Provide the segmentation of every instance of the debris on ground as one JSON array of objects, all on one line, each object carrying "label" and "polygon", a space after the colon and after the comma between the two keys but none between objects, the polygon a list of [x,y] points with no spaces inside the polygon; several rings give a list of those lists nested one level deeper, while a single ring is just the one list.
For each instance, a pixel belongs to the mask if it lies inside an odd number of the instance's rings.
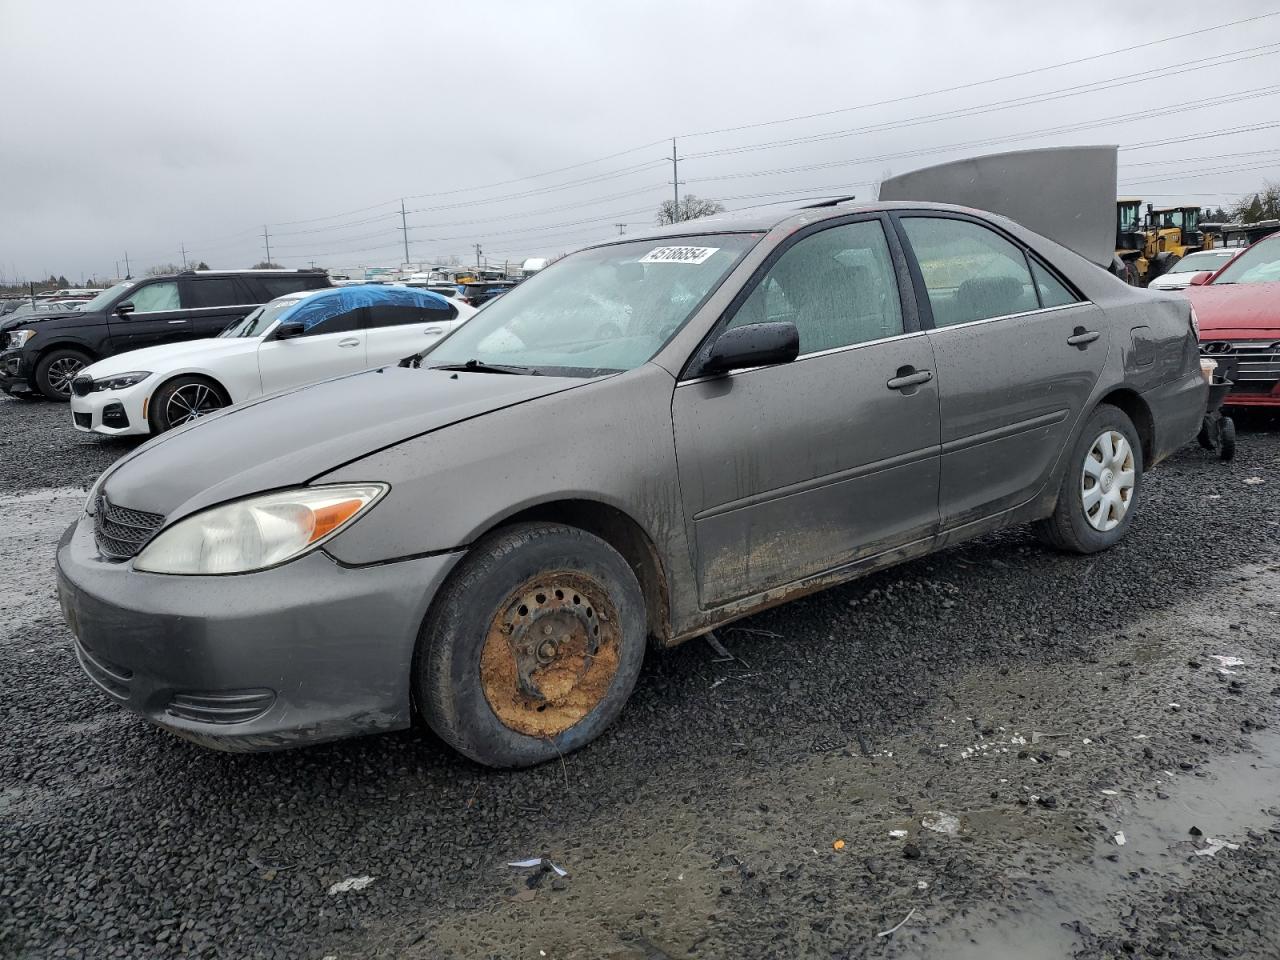
[{"label": "debris on ground", "polygon": [[366,875],[346,879],[331,885],[328,890],[329,895],[334,895],[349,892],[362,890],[370,886],[376,878]]},{"label": "debris on ground", "polygon": [[1267,482],[1262,478],[1257,476],[1252,476],[1244,479],[1242,482],[1247,485],[1260,485]]},{"label": "debris on ground", "polygon": [[1124,846],[1127,842],[1123,831],[1119,831],[1114,835],[1113,840],[1117,846]]},{"label": "debris on ground", "polygon": [[1232,667],[1243,666],[1246,662],[1241,658],[1233,656],[1213,655],[1209,658],[1218,661],[1221,667],[1228,668]]},{"label": "debris on ground", "polygon": [[1216,838],[1206,838],[1206,846],[1194,851],[1194,856],[1214,856],[1219,852],[1224,849],[1235,851],[1241,849],[1239,844]]},{"label": "debris on ground", "polygon": [[549,858],[543,857],[536,857],[523,860],[507,862],[506,866],[517,869],[526,869],[538,867],[554,872],[557,876],[562,878],[568,875],[567,871],[553,862]]},{"label": "debris on ground", "polygon": [[908,831],[904,829],[895,829],[889,831],[889,837],[897,839],[904,838],[908,835]]},{"label": "debris on ground", "polygon": [[961,828],[959,818],[952,814],[939,811],[932,811],[924,814],[921,820],[922,827],[928,830],[950,836],[956,836]]},{"label": "debris on ground", "polygon": [[911,908],[905,918],[890,929],[878,933],[876,937],[881,938],[890,936],[908,922],[914,915],[916,911],[915,908]]},{"label": "debris on ground", "polygon": [[833,842],[833,849],[838,851],[844,849],[845,845],[845,841],[842,839],[838,839]]}]

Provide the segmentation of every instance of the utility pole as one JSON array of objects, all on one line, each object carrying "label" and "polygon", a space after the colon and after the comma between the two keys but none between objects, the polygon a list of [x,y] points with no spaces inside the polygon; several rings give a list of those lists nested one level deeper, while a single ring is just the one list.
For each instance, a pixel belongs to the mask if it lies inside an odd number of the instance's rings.
[{"label": "utility pole", "polygon": [[126,279],[131,278],[131,269],[127,252],[125,249],[124,255],[126,266]]},{"label": "utility pole", "polygon": [[476,253],[476,268],[478,272],[481,268],[481,261],[482,251],[481,244],[477,243],[473,245]]},{"label": "utility pole", "polygon": [[618,228],[618,232],[620,236],[625,234],[626,223],[615,223],[614,225]]},{"label": "utility pole", "polygon": [[673,213],[673,223],[682,219],[679,206],[679,188],[680,182],[678,179],[678,162],[676,138],[672,137],[672,154],[670,158],[673,165],[673,181],[672,179],[674,204]]},{"label": "utility pole", "polygon": [[187,261],[185,253],[185,243],[180,241],[180,247],[182,258],[184,272],[187,268]]},{"label": "utility pole", "polygon": [[407,268],[410,264],[406,214],[403,197],[401,203],[402,227],[404,246],[405,264]]},{"label": "utility pole", "polygon": [[115,261],[115,269],[114,276],[116,279],[120,279],[119,265],[119,261]]},{"label": "utility pole", "polygon": [[272,263],[271,259],[269,243],[269,236],[267,226],[264,224],[263,234],[266,251],[266,263]]}]

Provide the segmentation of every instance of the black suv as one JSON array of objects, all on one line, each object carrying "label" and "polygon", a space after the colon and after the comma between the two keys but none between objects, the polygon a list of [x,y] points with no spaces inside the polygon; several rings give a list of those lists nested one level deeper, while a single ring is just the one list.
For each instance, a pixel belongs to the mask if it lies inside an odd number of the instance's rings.
[{"label": "black suv", "polygon": [[212,337],[264,303],[284,294],[331,286],[327,273],[321,270],[246,270],[242,271],[196,271],[121,281],[77,310],[7,319],[0,323],[0,387],[15,396],[33,397],[40,393],[51,400],[68,400],[71,381],[82,368],[102,357],[164,343]]}]

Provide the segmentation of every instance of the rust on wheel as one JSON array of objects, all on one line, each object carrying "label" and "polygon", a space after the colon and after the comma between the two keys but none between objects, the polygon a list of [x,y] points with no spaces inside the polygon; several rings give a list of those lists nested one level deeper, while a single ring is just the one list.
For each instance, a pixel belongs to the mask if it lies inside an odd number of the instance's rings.
[{"label": "rust on wheel", "polygon": [[586,717],[608,692],[618,667],[621,635],[617,615],[605,587],[593,578],[578,573],[558,572],[540,575],[517,588],[497,610],[487,632],[480,663],[482,690],[491,709],[505,726],[520,733],[541,738],[558,735]]}]

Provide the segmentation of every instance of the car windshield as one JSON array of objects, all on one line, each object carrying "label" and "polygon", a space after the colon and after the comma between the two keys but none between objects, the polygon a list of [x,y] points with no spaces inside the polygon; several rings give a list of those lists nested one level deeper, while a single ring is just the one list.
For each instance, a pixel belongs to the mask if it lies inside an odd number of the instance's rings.
[{"label": "car windshield", "polygon": [[622,243],[590,249],[571,255],[490,301],[476,316],[422,357],[422,367],[468,364],[514,372],[529,371],[552,375],[592,376],[632,369],[649,361],[713,291],[762,234],[724,234]]},{"label": "car windshield", "polygon": [[239,322],[233,324],[222,331],[218,336],[224,338],[260,337],[272,326],[282,313],[297,305],[301,297],[284,297],[270,302],[254,310]]},{"label": "car windshield", "polygon": [[1166,273],[1189,273],[1215,270],[1237,253],[1237,250],[1222,250],[1192,253],[1188,255],[1176,263]]},{"label": "car windshield", "polygon": [[1213,281],[1214,285],[1276,282],[1280,280],[1280,238],[1274,240],[1260,241],[1244,252],[1233,262]]},{"label": "car windshield", "polygon": [[86,311],[106,309],[117,297],[137,284],[137,280],[124,280],[105,290],[83,305],[81,309]]}]

